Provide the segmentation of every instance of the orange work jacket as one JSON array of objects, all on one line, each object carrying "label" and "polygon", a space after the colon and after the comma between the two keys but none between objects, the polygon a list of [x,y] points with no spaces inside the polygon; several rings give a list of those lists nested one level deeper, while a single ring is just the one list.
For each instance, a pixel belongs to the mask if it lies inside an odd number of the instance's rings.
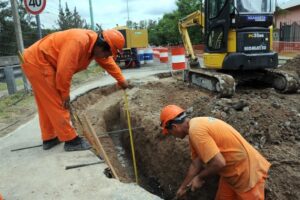
[{"label": "orange work jacket", "polygon": [[72,77],[76,73],[87,68],[90,63],[93,59],[112,76],[120,83],[126,81],[120,69],[112,57],[104,58],[94,58],[92,54],[93,48],[98,36],[97,33],[91,30],[79,29],[69,29],[69,30],[57,32],[49,35],[38,41],[24,51],[24,56],[25,62],[27,62],[37,66],[49,65],[49,63],[55,72],[55,81],[56,87],[59,91],[63,100],[67,99],[69,95]]}]

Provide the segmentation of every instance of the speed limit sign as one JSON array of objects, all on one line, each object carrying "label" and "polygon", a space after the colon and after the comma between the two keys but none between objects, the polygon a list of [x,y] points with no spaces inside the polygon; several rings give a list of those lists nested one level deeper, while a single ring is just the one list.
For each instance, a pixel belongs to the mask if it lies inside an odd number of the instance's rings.
[{"label": "speed limit sign", "polygon": [[24,3],[27,11],[32,14],[37,15],[41,13],[44,9],[46,5],[46,0],[24,0]]}]

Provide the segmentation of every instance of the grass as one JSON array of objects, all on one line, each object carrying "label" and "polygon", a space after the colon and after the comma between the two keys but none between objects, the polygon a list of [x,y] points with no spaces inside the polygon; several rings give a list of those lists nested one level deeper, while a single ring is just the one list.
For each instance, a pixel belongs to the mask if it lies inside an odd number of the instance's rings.
[{"label": "grass", "polygon": [[[18,78],[17,80],[16,78],[16,86],[18,87],[23,85],[23,81],[22,78]],[[7,84],[5,83],[0,83],[0,91],[3,91],[7,90]]]},{"label": "grass", "polygon": [[15,120],[12,118],[15,117],[17,113],[21,114],[24,110],[24,108],[35,107],[33,106],[34,102],[34,98],[33,95],[29,93],[25,93],[23,89],[22,91],[18,91],[18,92],[12,95],[8,96],[1,97],[0,102],[0,121],[2,121],[6,119],[9,121],[11,120],[11,121]]}]

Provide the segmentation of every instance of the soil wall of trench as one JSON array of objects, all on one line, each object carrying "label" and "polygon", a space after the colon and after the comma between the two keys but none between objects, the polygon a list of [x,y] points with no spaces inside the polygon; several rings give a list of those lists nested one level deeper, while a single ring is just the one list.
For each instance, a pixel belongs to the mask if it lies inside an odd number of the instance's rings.
[{"label": "soil wall of trench", "polygon": [[[182,140],[162,136],[159,121],[160,108],[168,104],[176,104],[188,110],[191,117],[200,116],[212,116],[224,120],[234,127],[256,148],[272,163],[266,187],[266,199],[298,199],[300,195],[300,165],[299,161],[300,151],[300,108],[299,93],[286,95],[277,93],[273,89],[240,87],[232,99],[217,98],[215,94],[202,90],[197,87],[187,85],[180,80],[172,78],[156,78],[152,80],[137,84],[128,91],[129,99],[129,108],[131,115],[132,127],[143,127],[133,131],[135,150],[141,186],[165,199],[171,199],[180,185],[191,162],[189,149],[188,138]],[[101,134],[109,131],[127,128],[127,123],[122,92],[113,87],[109,87],[96,89],[76,99],[72,104],[79,114],[85,113],[91,122],[99,137],[110,138],[113,136]],[[115,145],[117,150],[111,154],[115,160],[116,167],[126,182],[134,181],[130,163],[130,151],[129,134],[125,132],[118,135],[120,144],[109,142],[111,146]],[[218,177],[213,177],[206,180],[205,185],[197,193],[189,194],[189,199],[214,199],[218,183]],[[128,162],[121,160],[125,157]]]}]

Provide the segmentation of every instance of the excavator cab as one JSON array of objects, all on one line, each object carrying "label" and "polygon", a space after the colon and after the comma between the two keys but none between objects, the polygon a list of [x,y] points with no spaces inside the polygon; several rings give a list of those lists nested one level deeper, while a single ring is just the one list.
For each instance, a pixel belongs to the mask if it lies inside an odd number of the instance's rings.
[{"label": "excavator cab", "polygon": [[205,32],[206,36],[205,43],[205,47],[204,64],[206,68],[233,70],[252,70],[268,68],[276,68],[278,64],[278,57],[277,53],[272,51],[272,32],[273,14],[275,6],[270,0],[210,0],[205,2]]},{"label": "excavator cab", "polygon": [[[299,84],[296,78],[276,69],[278,65],[278,54],[272,50],[273,18],[273,13],[275,9],[275,4],[274,0],[204,0],[204,7],[180,20],[178,24],[179,29],[189,62],[188,68],[185,72],[185,79],[193,83],[209,90],[218,92],[220,96],[229,97],[234,94],[236,85],[249,81],[256,83],[261,81],[270,86],[283,93],[293,92],[297,91]],[[199,25],[204,35],[204,44],[203,65],[200,65],[198,56],[194,52],[188,31],[188,27]]]}]

